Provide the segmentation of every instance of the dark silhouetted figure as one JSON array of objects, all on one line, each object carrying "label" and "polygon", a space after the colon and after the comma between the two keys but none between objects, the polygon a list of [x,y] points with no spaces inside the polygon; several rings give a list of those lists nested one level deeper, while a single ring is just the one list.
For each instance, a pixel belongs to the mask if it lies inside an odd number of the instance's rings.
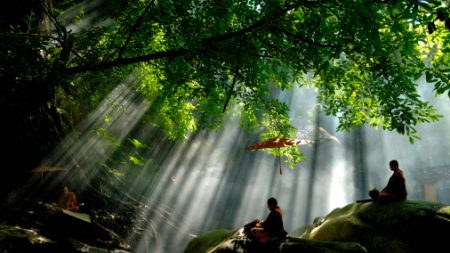
[{"label": "dark silhouetted figure", "polygon": [[79,207],[77,203],[77,198],[75,193],[69,190],[67,186],[65,186],[63,190],[63,192],[58,201],[58,206],[64,209],[71,210],[69,211],[77,212],[79,209]]},{"label": "dark silhouetted figure", "polygon": [[274,198],[269,198],[267,204],[270,211],[270,212],[266,219],[261,223],[261,227],[263,227],[265,232],[268,234],[269,238],[284,239],[286,239],[285,238],[287,234],[285,230],[284,231],[283,219],[283,215],[281,209],[279,208],[277,200]]},{"label": "dark silhouetted figure", "polygon": [[375,188],[369,191],[369,195],[373,201],[381,204],[386,203],[390,203],[390,202],[406,200],[407,197],[406,182],[403,172],[400,168],[397,160],[391,160],[389,163],[390,168],[393,172],[385,188],[382,189],[381,192]]},{"label": "dark silhouetted figure", "polygon": [[271,197],[267,202],[268,207],[270,212],[264,221],[256,220],[246,225],[246,229],[251,229],[251,234],[254,239],[263,244],[270,242],[278,242],[287,238],[287,233],[284,229],[283,220],[283,215],[281,210],[276,199]]},{"label": "dark silhouetted figure", "polygon": [[244,246],[245,252],[252,253],[275,253],[280,252],[279,248],[281,243],[288,238],[287,233],[284,229],[283,220],[283,215],[281,210],[276,199],[274,198],[268,198],[267,205],[270,212],[264,221],[260,221],[262,220],[257,219],[245,225],[241,231],[244,236],[248,239]]}]

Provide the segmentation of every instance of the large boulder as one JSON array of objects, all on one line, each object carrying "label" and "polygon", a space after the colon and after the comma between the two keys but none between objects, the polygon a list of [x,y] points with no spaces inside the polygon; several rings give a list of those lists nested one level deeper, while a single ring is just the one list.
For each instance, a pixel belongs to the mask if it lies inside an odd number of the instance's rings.
[{"label": "large boulder", "polygon": [[129,252],[133,249],[113,231],[104,227],[88,214],[79,212],[70,212],[57,207],[55,205],[41,202],[37,202],[30,206],[26,206],[26,208],[19,208],[7,206],[0,207],[0,252],[18,253],[27,252],[40,253],[38,252],[52,253],[69,252],[67,253],[84,252]]},{"label": "large boulder", "polygon": [[242,229],[236,231],[224,230],[216,230],[205,233],[191,240],[184,252],[185,253],[296,253],[300,252],[319,253],[368,253],[360,244],[352,242],[333,242],[312,240],[297,238],[292,238],[280,243],[275,243],[261,244],[248,239],[242,235]]},{"label": "large boulder", "polygon": [[323,218],[317,218],[313,224],[295,232],[294,236],[311,240],[357,242],[365,247],[369,252],[378,253],[389,253],[393,252],[400,253],[439,252],[448,252],[450,248],[446,240],[450,231],[450,207],[444,204],[425,201],[414,200],[408,200],[386,204],[379,204],[370,202],[362,203],[352,203],[344,207],[335,209]]},{"label": "large boulder", "polygon": [[218,247],[226,248],[228,243],[236,232],[231,230],[213,230],[200,235],[190,241],[185,250],[184,253],[201,253],[214,252]]},{"label": "large boulder", "polygon": [[122,252],[126,253],[128,251],[117,249],[113,250],[110,248],[105,248],[100,245],[90,245],[84,242],[71,238],[62,239],[60,238],[51,238],[37,229],[29,228],[23,228],[19,226],[15,226],[6,224],[0,224],[0,252],[17,253],[25,253],[29,252],[38,253],[59,253],[63,252],[68,253],[99,253]]},{"label": "large boulder", "polygon": [[[377,253],[403,253],[448,252],[450,248],[447,238],[450,231],[450,206],[440,203],[416,200],[409,200],[385,204],[379,204],[370,202],[362,203],[352,203],[341,208],[337,208],[324,217],[317,217],[313,223],[290,233],[290,239],[280,244],[274,252],[289,253],[293,252],[330,253],[362,253],[366,252]],[[228,230],[209,231],[193,239],[183,253],[231,253],[252,252],[248,247],[252,245],[248,240],[239,236],[239,230],[234,231]]]}]

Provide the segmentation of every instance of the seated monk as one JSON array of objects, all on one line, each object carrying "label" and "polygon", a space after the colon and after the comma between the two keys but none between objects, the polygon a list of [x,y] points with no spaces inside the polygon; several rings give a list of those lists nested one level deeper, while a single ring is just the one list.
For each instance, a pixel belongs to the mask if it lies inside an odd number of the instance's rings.
[{"label": "seated monk", "polygon": [[283,216],[280,208],[279,207],[275,198],[270,198],[267,203],[269,208],[270,212],[266,219],[263,221],[258,221],[255,226],[255,227],[251,229],[252,235],[258,239],[260,243],[266,243],[270,241],[278,241],[286,239],[288,233],[284,230],[283,221]]},{"label": "seated monk", "polygon": [[376,189],[369,190],[369,195],[371,199],[379,203],[388,203],[396,201],[406,200],[407,194],[405,179],[403,172],[399,167],[397,160],[393,160],[389,162],[390,168],[393,172],[388,182],[387,186],[380,191]]},{"label": "seated monk", "polygon": [[58,206],[64,209],[71,210],[69,211],[77,212],[79,209],[79,207],[77,203],[77,198],[75,193],[70,191],[69,190],[67,186],[66,187],[65,185],[63,194],[60,197],[58,202]]}]

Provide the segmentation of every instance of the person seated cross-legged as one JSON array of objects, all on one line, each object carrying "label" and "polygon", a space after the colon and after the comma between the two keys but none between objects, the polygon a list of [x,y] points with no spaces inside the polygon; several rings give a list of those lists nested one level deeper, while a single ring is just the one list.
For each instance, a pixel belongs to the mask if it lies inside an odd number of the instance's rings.
[{"label": "person seated cross-legged", "polygon": [[284,228],[283,223],[283,216],[281,210],[278,205],[276,198],[270,198],[267,203],[269,208],[270,212],[266,219],[258,223],[252,230],[252,234],[258,239],[260,243],[274,242],[278,242],[287,239],[287,233]]},{"label": "person seated cross-legged", "polygon": [[65,186],[62,194],[60,197],[58,202],[58,206],[64,209],[71,211],[76,212],[79,210],[79,206],[77,202],[77,198],[75,193],[69,190],[67,186]]}]

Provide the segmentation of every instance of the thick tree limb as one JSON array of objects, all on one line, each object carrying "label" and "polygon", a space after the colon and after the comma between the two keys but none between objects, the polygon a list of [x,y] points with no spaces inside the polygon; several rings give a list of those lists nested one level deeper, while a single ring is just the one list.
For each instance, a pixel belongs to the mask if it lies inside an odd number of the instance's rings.
[{"label": "thick tree limb", "polygon": [[197,54],[212,44],[217,42],[224,41],[234,38],[237,38],[245,34],[253,31],[264,26],[265,24],[269,23],[281,15],[282,15],[289,11],[297,8],[302,5],[311,4],[313,2],[305,1],[298,1],[289,5],[288,5],[273,13],[265,16],[253,24],[242,29],[202,39],[198,44],[202,45],[204,47],[199,49],[185,47],[161,52],[156,52],[146,55],[127,58],[120,58],[107,62],[103,62],[90,65],[70,67],[65,69],[64,72],[68,74],[76,74],[91,71],[108,69],[114,67],[122,66],[136,63],[145,62],[157,59],[178,57],[186,54],[190,52],[194,54]]},{"label": "thick tree limb", "polygon": [[181,49],[171,50],[160,52],[158,52],[146,55],[136,57],[119,59],[112,61],[99,64],[96,65],[78,66],[65,69],[64,73],[71,74],[76,74],[91,71],[108,69],[114,67],[150,61],[152,60],[164,58],[169,58],[181,56],[187,53],[189,50],[182,48]]}]

